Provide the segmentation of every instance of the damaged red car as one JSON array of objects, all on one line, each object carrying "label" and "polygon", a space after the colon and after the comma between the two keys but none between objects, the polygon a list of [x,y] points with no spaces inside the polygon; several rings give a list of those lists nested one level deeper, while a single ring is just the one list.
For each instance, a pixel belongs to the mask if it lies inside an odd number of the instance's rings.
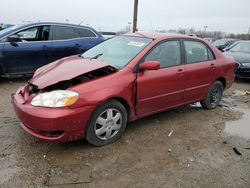
[{"label": "damaged red car", "polygon": [[217,49],[205,41],[196,37],[182,35],[135,33],[115,37],[105,41],[82,54],[63,58],[38,69],[31,80],[25,85],[19,88],[16,93],[12,94],[12,100],[15,111],[21,122],[21,127],[27,132],[40,140],[62,142],[70,141],[85,138],[93,145],[102,146],[113,142],[120,138],[124,132],[128,122],[159,112],[174,108],[183,105],[200,101],[202,106],[207,109],[215,108],[221,99],[224,90],[230,87],[234,80],[235,63],[233,58],[226,57]]}]

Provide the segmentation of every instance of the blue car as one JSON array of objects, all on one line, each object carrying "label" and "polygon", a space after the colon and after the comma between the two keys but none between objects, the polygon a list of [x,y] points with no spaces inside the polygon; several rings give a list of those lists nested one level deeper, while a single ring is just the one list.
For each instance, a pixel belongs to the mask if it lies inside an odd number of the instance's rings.
[{"label": "blue car", "polygon": [[40,22],[19,26],[14,26],[0,31],[0,76],[10,77],[10,76],[31,74],[38,68],[48,63],[67,56],[78,54],[80,54],[103,41],[105,40],[99,33],[92,28],[78,25],[67,24],[46,22]]}]

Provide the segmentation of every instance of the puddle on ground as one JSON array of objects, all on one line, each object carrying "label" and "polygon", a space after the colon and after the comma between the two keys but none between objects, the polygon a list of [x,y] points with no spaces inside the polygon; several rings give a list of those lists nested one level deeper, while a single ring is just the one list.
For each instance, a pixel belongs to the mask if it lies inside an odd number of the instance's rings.
[{"label": "puddle on ground", "polygon": [[243,115],[241,119],[235,121],[227,122],[226,121],[225,126],[224,131],[230,134],[242,137],[248,139],[250,139],[250,109],[240,109],[238,108],[236,109],[243,113]]}]

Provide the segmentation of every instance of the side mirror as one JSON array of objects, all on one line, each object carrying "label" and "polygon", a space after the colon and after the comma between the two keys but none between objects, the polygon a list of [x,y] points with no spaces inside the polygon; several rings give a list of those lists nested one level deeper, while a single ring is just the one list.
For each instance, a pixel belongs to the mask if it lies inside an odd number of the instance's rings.
[{"label": "side mirror", "polygon": [[140,65],[140,70],[156,70],[160,69],[160,62],[158,61],[147,61],[141,64]]},{"label": "side mirror", "polygon": [[17,35],[12,35],[8,37],[7,40],[9,42],[12,44],[15,44],[16,42],[20,42],[21,40],[19,36]]}]

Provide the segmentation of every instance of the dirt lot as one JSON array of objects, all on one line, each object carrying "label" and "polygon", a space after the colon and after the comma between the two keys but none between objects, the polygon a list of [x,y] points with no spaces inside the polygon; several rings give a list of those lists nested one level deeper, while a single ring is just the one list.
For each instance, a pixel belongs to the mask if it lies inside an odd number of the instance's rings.
[{"label": "dirt lot", "polygon": [[[61,144],[43,143],[26,134],[19,126],[19,122],[15,115],[10,102],[10,94],[26,81],[11,81],[0,78],[0,187],[91,187],[193,187],[250,187],[250,124],[247,124],[250,120],[250,81],[242,81],[235,83],[231,89],[225,93],[223,105],[214,110],[205,110],[196,105],[183,107],[148,117],[129,124],[124,136],[116,143],[103,147],[93,147],[83,140]],[[171,136],[167,135],[172,132]]]}]

